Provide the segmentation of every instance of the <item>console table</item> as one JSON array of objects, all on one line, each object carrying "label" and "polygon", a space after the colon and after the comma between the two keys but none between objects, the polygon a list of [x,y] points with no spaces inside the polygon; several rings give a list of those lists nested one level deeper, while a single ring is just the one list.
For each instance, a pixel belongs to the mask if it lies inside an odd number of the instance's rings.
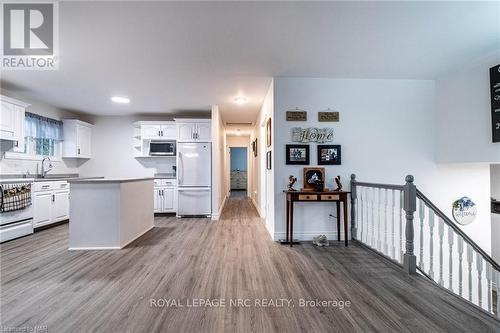
[{"label": "console table", "polygon": [[337,210],[337,227],[338,241],[340,241],[340,210],[341,202],[343,207],[344,223],[345,246],[348,246],[348,218],[347,214],[348,196],[350,192],[342,191],[325,191],[321,192],[305,191],[284,191],[286,198],[286,222],[287,226],[286,241],[281,243],[293,245],[293,220],[294,202],[335,202]]}]

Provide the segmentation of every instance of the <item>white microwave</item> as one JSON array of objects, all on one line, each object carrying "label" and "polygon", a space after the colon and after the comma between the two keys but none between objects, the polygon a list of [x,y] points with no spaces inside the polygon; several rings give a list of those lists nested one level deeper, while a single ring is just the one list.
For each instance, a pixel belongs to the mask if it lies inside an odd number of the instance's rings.
[{"label": "white microwave", "polygon": [[154,141],[150,141],[149,150],[149,155],[152,156],[175,156],[176,152],[176,145],[175,141],[156,141],[152,140]]}]

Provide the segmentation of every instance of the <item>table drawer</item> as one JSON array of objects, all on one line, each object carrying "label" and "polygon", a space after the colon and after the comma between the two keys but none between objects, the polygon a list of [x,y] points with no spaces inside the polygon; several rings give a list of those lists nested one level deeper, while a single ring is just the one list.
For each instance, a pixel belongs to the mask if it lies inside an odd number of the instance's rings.
[{"label": "table drawer", "polygon": [[337,194],[322,194],[321,196],[321,200],[324,201],[335,201],[339,200],[339,195]]},{"label": "table drawer", "polygon": [[308,200],[313,201],[317,200],[317,195],[301,194],[299,196],[299,200],[307,201]]}]

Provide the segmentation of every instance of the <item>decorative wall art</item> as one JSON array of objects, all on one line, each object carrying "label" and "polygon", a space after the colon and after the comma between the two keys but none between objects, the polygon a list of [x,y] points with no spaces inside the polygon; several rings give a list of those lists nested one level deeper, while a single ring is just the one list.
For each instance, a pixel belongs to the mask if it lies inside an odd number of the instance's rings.
[{"label": "decorative wall art", "polygon": [[318,145],[317,148],[317,157],[318,165],[340,165],[341,163],[341,146],[339,145]]},{"label": "decorative wall art", "polygon": [[331,111],[321,111],[323,112],[318,112],[318,121],[321,122],[339,122],[339,112]]},{"label": "decorative wall art", "polygon": [[500,64],[491,68],[490,69],[490,85],[491,107],[492,131],[492,143],[500,142]]},{"label": "decorative wall art", "polygon": [[464,196],[453,203],[452,213],[454,220],[458,223],[462,225],[467,225],[473,222],[477,214],[477,210],[476,205],[470,198]]},{"label": "decorative wall art", "polygon": [[271,146],[272,142],[272,133],[271,118],[269,118],[266,123],[266,146],[269,147]]},{"label": "decorative wall art", "polygon": [[258,155],[258,140],[256,137],[255,139],[252,143],[252,149],[254,157],[257,157]]},{"label": "decorative wall art", "polygon": [[271,151],[268,151],[266,154],[266,168],[267,170],[271,170],[272,168],[272,158],[271,160],[272,155]]},{"label": "decorative wall art", "polygon": [[309,165],[309,155],[310,153],[309,149],[309,145],[286,145],[286,164],[289,165]]},{"label": "decorative wall art", "polygon": [[303,175],[304,184],[303,190],[308,191],[316,191],[320,192],[324,190],[325,174],[325,168],[321,167],[316,167],[312,168],[304,168]]},{"label": "decorative wall art", "polygon": [[297,110],[295,111],[286,111],[286,121],[307,121],[307,112],[305,111],[301,111]]},{"label": "decorative wall art", "polygon": [[304,128],[296,127],[292,129],[292,142],[301,142],[305,143],[310,142],[315,142],[320,143],[329,142],[333,141],[333,128]]}]

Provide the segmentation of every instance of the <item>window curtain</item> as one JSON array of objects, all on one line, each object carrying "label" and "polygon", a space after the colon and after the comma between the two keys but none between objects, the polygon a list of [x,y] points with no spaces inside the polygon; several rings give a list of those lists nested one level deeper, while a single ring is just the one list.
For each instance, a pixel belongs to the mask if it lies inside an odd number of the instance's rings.
[{"label": "window curtain", "polygon": [[63,126],[61,121],[56,120],[49,118],[43,117],[32,113],[26,112],[25,117],[25,136],[30,137],[36,139],[48,139],[56,141],[63,141]]}]

